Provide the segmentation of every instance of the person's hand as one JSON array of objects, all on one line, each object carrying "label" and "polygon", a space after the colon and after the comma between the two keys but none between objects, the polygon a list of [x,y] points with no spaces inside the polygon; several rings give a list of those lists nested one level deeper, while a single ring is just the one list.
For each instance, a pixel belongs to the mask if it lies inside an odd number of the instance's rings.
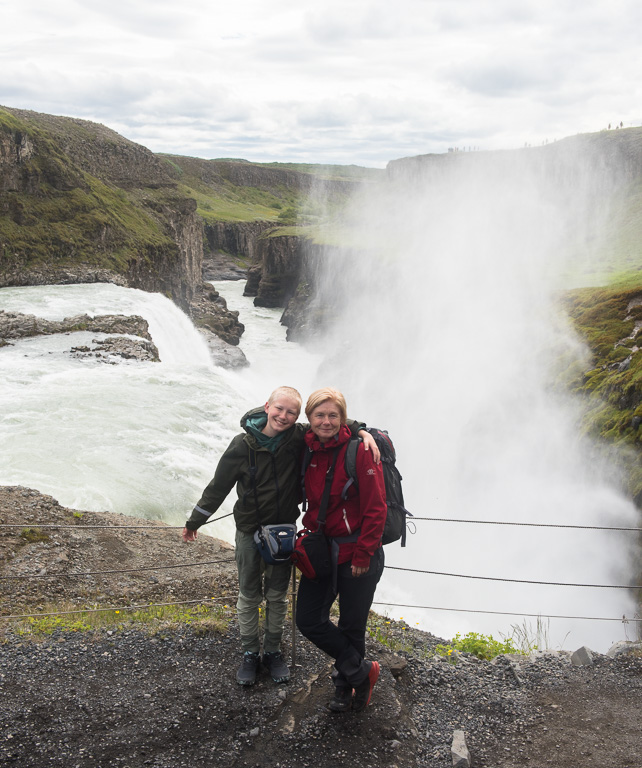
[{"label": "person's hand", "polygon": [[351,565],[351,571],[353,577],[359,577],[368,573],[370,567],[362,567]]},{"label": "person's hand", "polygon": [[375,464],[380,464],[380,452],[375,440],[374,439],[371,434],[364,430],[360,430],[359,435],[362,438],[365,451],[371,450]]},{"label": "person's hand", "polygon": [[197,530],[190,530],[185,527],[182,531],[182,538],[184,542],[194,542],[197,538]]}]

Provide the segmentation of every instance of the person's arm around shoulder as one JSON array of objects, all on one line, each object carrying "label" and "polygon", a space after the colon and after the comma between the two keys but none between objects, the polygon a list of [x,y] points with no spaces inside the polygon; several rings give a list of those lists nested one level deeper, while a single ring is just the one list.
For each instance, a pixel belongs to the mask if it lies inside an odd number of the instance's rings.
[{"label": "person's arm around shoulder", "polygon": [[376,464],[380,463],[380,452],[375,440],[367,430],[366,423],[350,419],[347,419],[346,423],[353,436],[362,438],[365,451],[372,451],[373,456]]}]

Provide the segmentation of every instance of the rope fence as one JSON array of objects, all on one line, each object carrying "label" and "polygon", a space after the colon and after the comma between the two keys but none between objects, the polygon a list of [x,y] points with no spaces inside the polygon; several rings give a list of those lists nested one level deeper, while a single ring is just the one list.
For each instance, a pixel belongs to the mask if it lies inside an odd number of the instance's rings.
[{"label": "rope fence", "polygon": [[470,579],[474,579],[496,581],[511,583],[531,584],[551,586],[581,587],[590,588],[632,589],[642,589],[641,585],[613,585],[587,584],[556,582],[517,579],[497,577],[469,575],[423,570],[386,565],[386,569],[441,576]]},{"label": "rope fence", "polygon": [[[61,572],[0,576],[0,581],[14,581],[36,579],[77,578],[166,570],[232,563],[234,558],[181,563],[173,565],[140,567],[129,569],[66,573]],[[463,574],[416,569],[387,565],[385,569],[444,577],[563,587],[640,590],[642,585],[615,585],[556,582]],[[640,618],[620,618],[534,614],[517,611],[499,611],[390,603],[374,601],[373,605],[380,605],[396,608],[441,611],[536,618],[618,622],[642,622]],[[205,599],[141,605],[129,605],[107,608],[89,608],[70,611],[0,616],[0,620],[17,620],[86,613],[140,610],[155,607],[164,607],[184,605],[204,605],[213,602],[235,600],[235,595]],[[464,524],[588,530],[642,532],[642,528],[636,527],[583,526],[579,525],[475,520],[412,516],[411,522],[420,521]],[[70,524],[31,523],[25,524],[0,524],[0,529],[72,529],[77,532],[85,530],[153,530],[163,532],[170,530],[180,530],[185,526],[153,525],[96,525],[80,523]],[[206,526],[234,514],[230,513],[207,521]]]},{"label": "rope fence", "polygon": [[0,576],[0,581],[5,580],[23,580],[43,578],[54,578],[58,577],[62,578],[85,577],[100,575],[109,575],[171,569],[230,563],[235,561],[234,557],[222,560],[201,561],[162,566],[152,566],[118,570],[110,570],[87,572],[69,572],[65,573],[61,572],[18,575]]},{"label": "rope fence", "polygon": [[477,609],[463,609],[443,607],[390,603],[378,601],[374,601],[372,605],[377,605],[388,606],[396,608],[404,608],[465,613],[494,615],[513,616],[519,616],[529,618],[578,620],[601,621],[605,621],[625,623],[632,622],[642,622],[642,618],[629,618],[625,616],[620,618],[555,615],[526,613],[517,611],[513,612],[485,610]]},{"label": "rope fence", "polygon": [[[0,576],[0,581],[37,579],[46,578],[69,578],[132,573],[193,567],[231,563],[235,561],[234,557],[221,560],[214,560],[180,563],[172,565],[158,566],[145,566],[137,568],[82,572],[60,572],[16,575]],[[586,588],[621,589],[642,589],[642,585],[614,585],[555,582],[463,574],[417,569],[386,565],[386,570],[395,570],[399,571],[456,578],[486,580],[513,583]]]},{"label": "rope fence", "polygon": [[153,603],[138,605],[131,605],[101,608],[89,608],[66,611],[60,611],[45,613],[14,615],[0,616],[0,620],[19,620],[31,618],[39,618],[92,613],[112,612],[116,612],[132,610],[141,610],[158,607],[171,607],[179,605],[203,605],[221,601],[227,602],[236,599],[236,595],[215,598],[180,601],[164,603]]},{"label": "rope fence", "polygon": [[[403,608],[489,615],[516,616],[529,618],[574,620],[603,621],[625,623],[633,622],[638,623],[642,622],[642,618],[631,618],[624,616],[620,618],[606,617],[575,616],[552,614],[536,614],[517,611],[498,611],[475,609],[463,609],[444,607],[394,603],[374,600],[372,604],[394,608]],[[206,605],[215,602],[230,602],[236,600],[237,595],[227,595],[223,596],[183,601],[176,601],[161,603],[152,603],[137,605],[125,605],[101,608],[89,608],[66,611],[59,611],[48,613],[43,613],[11,615],[0,615],[0,620],[21,620],[31,618],[42,618],[46,617],[106,612],[115,612],[137,610],[144,610],[157,607],[170,607],[184,605]]]},{"label": "rope fence", "polygon": [[442,518],[430,517],[422,517],[412,516],[411,521],[422,521],[439,522],[507,526],[568,529],[581,530],[622,531],[642,532],[642,527],[604,526],[591,526],[566,524],[536,523],[505,521],[494,521]]},{"label": "rope fence", "polygon": [[[158,532],[164,532],[170,530],[182,530],[186,525],[173,526],[161,523],[163,521],[158,521],[156,525],[97,525],[81,523],[69,524],[58,524],[31,522],[20,524],[8,524],[0,523],[0,528],[20,528],[72,529],[77,531],[102,529],[103,530],[134,530],[139,529],[150,530],[154,530]],[[232,512],[207,521],[202,525],[209,525],[231,516]]]},{"label": "rope fence", "polygon": [[[642,527],[610,526],[595,526],[564,524],[477,520],[413,516],[408,521],[413,523],[419,521],[483,525],[526,527],[581,530],[642,532]],[[107,530],[155,530],[161,532],[168,530],[183,530],[184,525],[173,526],[169,525],[96,525],[80,523],[74,524],[57,524],[30,522],[22,524],[8,524],[0,523],[0,528],[34,528],[88,530],[102,529]],[[208,521],[203,525],[208,525],[233,515],[229,513]]]}]

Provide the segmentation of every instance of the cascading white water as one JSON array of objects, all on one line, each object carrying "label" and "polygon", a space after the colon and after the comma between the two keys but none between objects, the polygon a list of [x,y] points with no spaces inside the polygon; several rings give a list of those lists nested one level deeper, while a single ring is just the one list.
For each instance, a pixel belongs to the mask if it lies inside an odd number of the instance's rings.
[{"label": "cascading white water", "polygon": [[[279,310],[253,309],[252,300],[242,298],[243,282],[216,285],[241,310],[247,329],[242,346],[253,366],[234,372],[214,367],[200,333],[174,304],[161,295],[107,285],[47,286],[0,289],[0,308],[57,320],[77,314],[139,314],[147,319],[161,358],[161,363],[124,362],[114,366],[71,356],[68,351],[104,334],[78,333],[20,340],[0,352],[0,485],[24,485],[52,495],[63,504],[74,508],[108,510],[181,525],[212,475],[218,458],[238,430],[240,416],[249,408],[264,402],[272,388],[286,383],[306,391],[308,377],[316,368],[313,356],[301,353],[300,364],[295,366],[298,346],[285,344],[285,329],[278,325]],[[233,524],[229,518],[209,528],[212,534],[233,541]],[[234,501],[232,493],[220,513],[230,512]]]},{"label": "cascading white water", "polygon": [[[243,282],[215,284],[232,309],[239,309],[246,329],[241,345],[252,366],[234,372],[213,367],[201,338],[183,314],[164,297],[109,285],[47,286],[0,290],[0,308],[56,319],[84,312],[138,314],[147,318],[163,362],[107,365],[71,357],[68,350],[101,335],[87,333],[26,339],[0,350],[0,484],[22,484],[50,494],[67,506],[84,509],[106,509],[180,525],[209,480],[244,411],[263,402],[273,387],[289,383],[305,395],[318,386],[335,385],[345,390],[350,414],[390,430],[398,449],[408,507],[418,516],[583,524],[631,524],[638,520],[631,505],[619,494],[606,469],[578,441],[575,420],[577,406],[549,393],[544,372],[553,347],[558,354],[582,354],[582,348],[557,315],[530,247],[517,264],[498,257],[489,243],[481,252],[433,200],[434,217],[444,225],[422,235],[413,220],[425,221],[424,199],[404,208],[404,221],[377,212],[372,229],[366,214],[360,236],[366,247],[374,230],[396,243],[404,258],[367,247],[325,273],[335,299],[345,285],[350,298],[330,344],[331,354],[319,368],[320,357],[285,341],[285,331],[278,323],[280,310],[258,309],[242,296]],[[388,564],[436,571],[552,581],[620,583],[628,577],[631,534],[500,528],[420,522],[405,551],[395,544],[385,548]],[[599,616],[632,615],[633,605],[622,591],[555,588],[423,576],[390,570],[385,573],[376,598],[394,603],[524,613]],[[521,618],[390,608],[389,612],[446,638],[458,631],[508,632]],[[551,642],[571,647],[586,642],[599,651],[624,635],[620,625],[560,620],[551,623]],[[453,233],[478,259],[422,259],[433,248],[443,249]],[[233,541],[230,518],[212,527],[210,533]],[[232,511],[232,493],[220,513]]]},{"label": "cascading white water", "polygon": [[[567,277],[562,252],[571,230],[583,222],[581,205],[592,199],[575,186],[572,199],[542,184],[539,176],[526,167],[516,174],[508,156],[505,167],[450,164],[452,173],[426,174],[423,181],[411,177],[363,194],[344,214],[344,241],[355,245],[349,253],[329,248],[322,260],[318,303],[332,305],[335,322],[326,337],[325,377],[344,391],[351,411],[365,414],[369,423],[388,428],[396,443],[408,507],[416,516],[470,520],[610,526],[639,525],[636,508],[619,492],[617,470],[600,458],[599,451],[579,434],[580,404],[552,388],[557,367],[588,355],[561,315],[555,293]],[[418,521],[405,551],[394,545],[385,548],[388,565],[472,576],[583,584],[627,585],[635,579],[632,558],[636,534]],[[516,612],[514,617],[391,607],[390,612],[445,637],[473,631],[510,634],[512,625],[524,626],[520,614],[598,617],[633,617],[637,608],[626,590],[534,585],[387,571],[376,597],[391,603],[470,611]],[[572,648],[584,642],[601,651],[625,634],[619,622],[551,620],[550,643]],[[534,631],[536,618],[526,621]]]}]

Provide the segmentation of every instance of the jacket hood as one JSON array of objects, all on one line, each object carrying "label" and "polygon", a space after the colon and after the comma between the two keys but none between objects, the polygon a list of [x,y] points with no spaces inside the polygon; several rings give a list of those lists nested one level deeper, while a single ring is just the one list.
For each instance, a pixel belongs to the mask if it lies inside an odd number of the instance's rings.
[{"label": "jacket hood", "polygon": [[248,420],[253,421],[256,426],[262,415],[262,426],[264,426],[267,421],[267,415],[263,405],[250,410],[244,414],[240,421],[240,425],[243,430],[249,434],[248,429]]}]

